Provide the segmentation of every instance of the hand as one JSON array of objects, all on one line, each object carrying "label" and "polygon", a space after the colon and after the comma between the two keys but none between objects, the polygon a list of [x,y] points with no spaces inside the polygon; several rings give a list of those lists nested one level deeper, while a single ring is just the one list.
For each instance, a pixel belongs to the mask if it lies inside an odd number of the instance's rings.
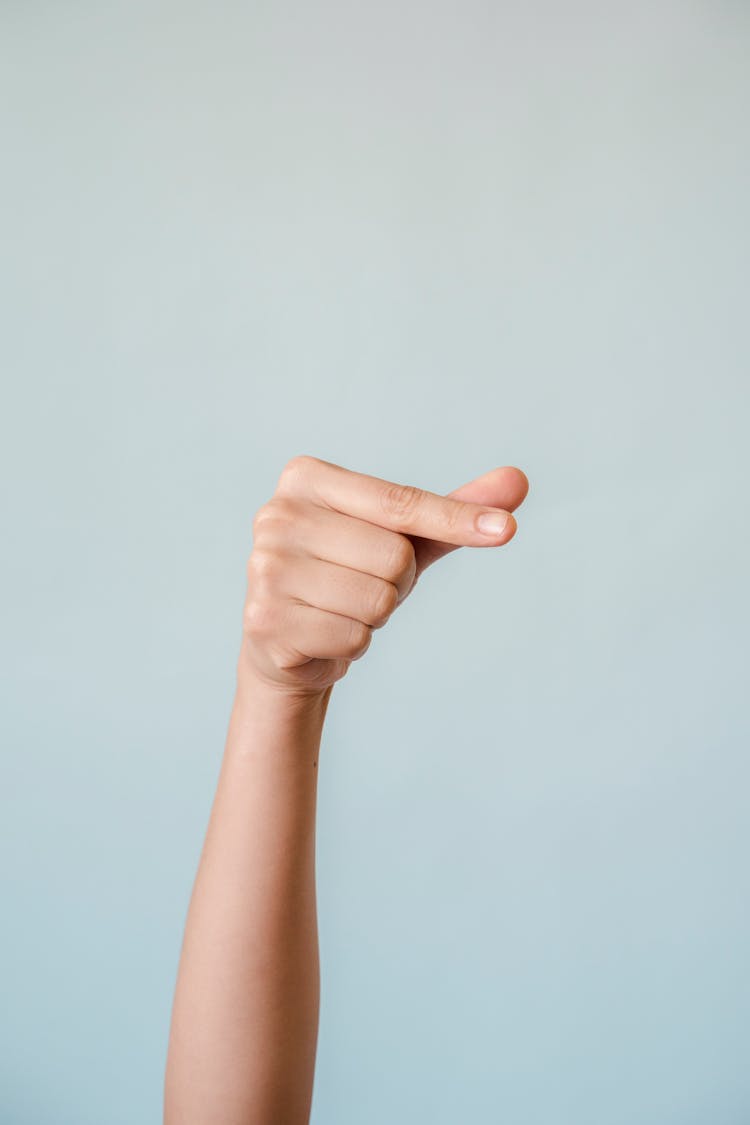
[{"label": "hand", "polygon": [[[422,572],[436,560],[461,546],[482,547],[506,544],[518,526],[510,512],[521,504],[530,487],[524,472],[512,466],[493,469],[445,496],[355,472],[309,455],[293,457],[283,469],[273,497],[257,511],[253,524],[253,548],[247,564],[248,590],[244,609],[241,669],[262,682],[291,695],[320,695],[345,675],[350,665],[368,650],[374,630],[382,627],[412,590]],[[486,534],[475,523],[484,512],[506,520],[502,530]]]}]

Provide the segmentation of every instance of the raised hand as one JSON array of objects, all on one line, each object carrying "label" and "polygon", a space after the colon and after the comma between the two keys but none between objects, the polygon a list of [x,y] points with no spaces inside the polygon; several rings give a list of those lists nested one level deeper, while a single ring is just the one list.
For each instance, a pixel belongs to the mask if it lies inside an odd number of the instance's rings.
[{"label": "raised hand", "polygon": [[423,489],[355,472],[307,454],[294,457],[283,468],[273,496],[256,513],[253,524],[253,546],[247,565],[248,587],[243,616],[243,643],[238,672],[292,694],[319,694],[332,686],[369,647],[374,630],[383,627],[429,565],[460,546],[481,547],[504,545],[514,536],[517,525],[511,512],[523,502],[529,487],[525,473],[512,466],[496,468],[444,496]]}]

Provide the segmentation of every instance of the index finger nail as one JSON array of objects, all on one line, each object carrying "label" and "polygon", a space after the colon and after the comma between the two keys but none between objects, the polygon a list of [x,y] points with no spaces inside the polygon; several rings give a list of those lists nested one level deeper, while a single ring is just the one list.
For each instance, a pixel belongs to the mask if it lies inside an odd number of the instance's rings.
[{"label": "index finger nail", "polygon": [[506,528],[508,521],[508,514],[501,511],[495,512],[488,512],[480,514],[477,519],[477,528],[484,534],[495,537],[500,535]]}]

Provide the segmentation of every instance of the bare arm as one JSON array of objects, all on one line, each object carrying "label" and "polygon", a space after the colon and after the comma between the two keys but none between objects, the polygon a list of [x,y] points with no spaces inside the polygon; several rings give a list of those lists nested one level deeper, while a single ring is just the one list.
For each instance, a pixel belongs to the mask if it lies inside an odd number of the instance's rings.
[{"label": "bare arm", "polygon": [[318,1024],[319,972],[314,870],[317,757],[330,688],[321,697],[292,701],[259,682],[235,698],[217,789],[188,914],[173,1011],[166,1080],[165,1122],[169,1125],[304,1123],[309,1119]]},{"label": "bare arm", "polygon": [[165,1080],[164,1125],[307,1125],[311,1107],[318,1025],[320,980],[315,890],[315,826],[318,759],[324,720],[334,685],[369,647],[374,629],[382,627],[427,566],[459,545],[490,546],[508,542],[516,528],[512,515],[502,532],[484,536],[476,527],[475,516],[503,505],[505,516],[523,500],[529,485],[521,471],[510,467],[492,471],[445,497],[355,473],[316,458],[300,457],[287,464],[274,496],[256,515],[236,691],[217,788],[187,917],[174,1000]]}]

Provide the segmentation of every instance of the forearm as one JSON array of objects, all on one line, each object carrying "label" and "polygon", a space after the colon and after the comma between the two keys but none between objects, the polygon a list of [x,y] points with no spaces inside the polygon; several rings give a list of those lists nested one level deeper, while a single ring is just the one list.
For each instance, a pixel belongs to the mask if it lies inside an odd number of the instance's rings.
[{"label": "forearm", "polygon": [[315,883],[315,827],[319,746],[331,688],[319,696],[295,701],[253,680],[243,682],[235,696],[218,783],[187,918],[175,992],[165,1084],[165,1125],[305,1125],[309,1118],[317,1040],[319,1005],[319,970]]}]

